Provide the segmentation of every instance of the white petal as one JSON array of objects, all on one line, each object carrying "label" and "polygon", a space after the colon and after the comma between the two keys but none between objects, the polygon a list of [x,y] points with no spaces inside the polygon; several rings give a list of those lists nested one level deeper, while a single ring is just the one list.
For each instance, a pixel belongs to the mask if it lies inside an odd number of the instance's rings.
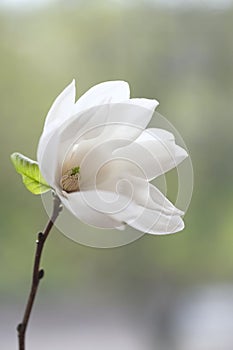
[{"label": "white petal", "polygon": [[184,228],[184,223],[180,216],[181,212],[172,205],[161,193],[157,192],[153,193],[153,198],[156,194],[156,201],[153,208],[152,202],[146,208],[140,204],[121,195],[114,193],[102,191],[86,191],[67,194],[67,199],[61,198],[64,205],[80,220],[90,225],[101,228],[116,228],[120,229],[124,228],[124,222],[138,230],[146,233],[155,234],[168,234],[178,232]]},{"label": "white petal", "polygon": [[147,179],[149,181],[175,167],[188,156],[186,151],[175,143],[174,136],[170,133],[160,129],[145,129],[135,141],[128,145],[114,151],[114,157],[128,160],[128,171],[132,174],[138,174],[139,170]]},{"label": "white petal", "polygon": [[[124,143],[129,142],[126,140],[116,140],[112,139],[114,140],[109,140],[102,143],[98,144],[90,149],[85,155],[82,160],[80,164],[80,173],[81,179],[80,186],[80,190],[93,189],[97,187],[99,188],[98,184],[101,182],[106,181],[107,178],[118,174],[109,173],[105,171],[106,167],[106,164],[112,163],[113,159],[112,153],[117,147],[122,147]],[[110,187],[110,191],[114,190]],[[104,189],[108,190],[107,188]],[[110,169],[113,170],[113,168]]]},{"label": "white petal", "polygon": [[168,216],[160,212],[155,211],[147,208],[144,208],[136,219],[128,220],[126,222],[128,225],[140,231],[151,234],[159,234],[157,235],[165,234],[169,234],[178,232],[184,229],[184,223],[182,219],[179,215],[172,215]]},{"label": "white petal", "polygon": [[[150,110],[137,105],[132,104],[128,102],[117,103],[101,105],[87,110],[77,117],[73,118],[73,121],[66,128],[72,128],[77,131],[77,135],[83,139],[88,139],[101,136],[103,140],[114,138],[118,138],[122,139],[125,138],[133,140],[139,135],[147,125],[151,119],[153,112]],[[131,133],[133,134],[133,138],[131,137]]]},{"label": "white petal", "polygon": [[95,139],[97,143],[111,139],[126,139],[131,141],[138,137],[145,128],[151,119],[154,111],[126,102],[120,103],[107,104],[94,107],[76,115],[59,129],[63,139],[69,139],[71,143],[75,141],[79,142],[85,140]]},{"label": "white petal", "polygon": [[[184,212],[175,207],[164,195],[162,192],[157,189],[154,185],[150,184],[149,183],[149,188],[150,200],[147,204],[146,207],[150,209],[157,209],[161,210],[161,208],[163,208],[163,212],[168,215],[172,214],[181,216],[184,215]],[[143,202],[139,203],[142,204],[142,203]]]},{"label": "white petal", "polygon": [[160,211],[167,215],[175,214],[180,216],[184,214],[181,210],[177,209],[164,195],[161,191],[158,190],[155,186],[143,179],[135,176],[131,176],[125,172],[125,176],[123,173],[115,183],[112,182],[112,190],[117,189],[118,195],[126,195],[131,198],[132,201],[141,206],[150,209]]},{"label": "white petal", "polygon": [[72,114],[72,111],[74,107],[75,99],[75,80],[73,80],[62,92],[56,99],[52,105],[48,113],[46,118],[43,132],[40,139],[37,151],[37,157],[39,164],[40,169],[47,182],[54,188],[54,174],[57,164],[56,157],[55,157],[58,146],[58,140],[55,136],[60,128],[60,126],[66,122]]},{"label": "white petal", "polygon": [[122,211],[111,216],[117,220],[121,220],[136,229],[146,233],[157,234],[168,234],[178,232],[184,228],[184,224],[181,216],[184,213],[178,209],[157,189],[152,185],[136,179],[133,184],[135,190],[129,205]]},{"label": "white petal", "polygon": [[155,109],[159,104],[159,102],[158,101],[154,99],[138,98],[131,98],[129,102],[136,105],[140,106],[144,108],[150,109],[150,110],[154,111]]},{"label": "white petal", "polygon": [[[50,185],[56,183],[58,187],[61,174],[62,165],[74,147],[81,146],[81,142],[87,143],[90,148],[97,145],[108,146],[109,140],[115,140],[116,147],[121,147],[138,137],[142,131],[147,125],[152,117],[153,111],[133,104],[125,103],[115,103],[94,107],[74,116],[61,125],[59,128],[43,134],[40,141],[38,149],[38,161],[42,174]],[[78,163],[82,159],[77,159]]]},{"label": "white petal", "polygon": [[129,86],[127,82],[123,81],[107,81],[109,82],[104,82],[96,85],[91,88],[83,95],[79,98],[75,105],[74,111],[72,112],[76,113],[94,106],[100,105],[108,103],[114,103],[123,101],[129,99],[130,93]]},{"label": "white petal", "polygon": [[67,198],[62,196],[60,197],[63,203],[67,208],[76,217],[85,223],[99,228],[116,228],[120,230],[124,229],[124,223],[113,218],[109,215],[109,209],[114,210],[112,206],[109,207],[108,200],[115,201],[116,199],[116,195],[112,193],[102,192],[90,191],[85,192],[76,192],[67,194]]},{"label": "white petal", "polygon": [[59,124],[64,121],[71,116],[74,107],[75,101],[75,80],[73,80],[62,92],[56,99],[52,105],[47,115],[45,122],[45,128],[49,126],[52,123],[54,128],[56,124]]},{"label": "white petal", "polygon": [[[78,145],[79,149],[77,153],[83,148],[86,148],[85,163],[88,168],[86,172],[96,174],[96,172],[103,163],[113,158],[112,152],[116,149],[131,143],[134,139],[138,137],[149,122],[153,113],[152,111],[129,103],[119,103],[99,106],[87,111],[77,119],[75,120],[73,126],[71,123],[63,133],[63,136],[68,135],[74,130],[77,130],[76,137],[73,141]],[[85,168],[84,163],[82,163],[83,172]]]},{"label": "white petal", "polygon": [[43,176],[49,185],[53,188],[55,187],[55,174],[57,166],[57,160],[55,156],[57,154],[58,144],[59,139],[55,137],[51,137],[56,133],[51,130],[49,131],[51,132],[43,132],[40,138],[37,150],[37,159],[39,166],[40,171]]}]

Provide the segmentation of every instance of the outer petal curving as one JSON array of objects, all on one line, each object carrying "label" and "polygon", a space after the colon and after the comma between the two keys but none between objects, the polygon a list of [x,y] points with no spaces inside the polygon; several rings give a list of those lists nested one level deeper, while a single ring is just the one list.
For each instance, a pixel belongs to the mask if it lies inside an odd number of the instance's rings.
[{"label": "outer petal curving", "polygon": [[180,231],[185,227],[182,218],[183,212],[176,208],[157,188],[152,185],[135,178],[131,180],[134,190],[132,198],[129,205],[125,209],[118,213],[115,213],[112,217],[117,220],[121,220],[136,229],[146,233],[155,234],[171,234]]},{"label": "outer petal curving", "polygon": [[72,115],[73,107],[74,109],[75,99],[75,80],[73,80],[61,93],[56,99],[52,105],[48,113],[45,121],[44,130],[52,125],[53,128],[55,128],[63,122]]},{"label": "outer petal curving", "polygon": [[130,91],[128,83],[124,81],[109,81],[101,83],[96,85],[91,88],[83,95],[79,98],[75,105],[73,112],[77,113],[83,110],[88,109],[92,107],[104,104],[115,103],[124,101],[129,99],[130,95]]},{"label": "outer petal curving", "polygon": [[159,102],[158,101],[154,99],[138,98],[133,98],[131,99],[130,99],[129,103],[140,106],[147,109],[154,111],[159,104]]}]

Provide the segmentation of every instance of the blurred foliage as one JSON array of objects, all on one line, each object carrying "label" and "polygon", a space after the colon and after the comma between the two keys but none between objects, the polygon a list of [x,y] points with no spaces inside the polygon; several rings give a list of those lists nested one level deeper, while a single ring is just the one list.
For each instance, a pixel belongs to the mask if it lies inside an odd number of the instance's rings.
[{"label": "blurred foliage", "polygon": [[233,10],[223,11],[176,9],[163,8],[138,3],[134,6],[122,6],[108,2],[82,2],[78,5],[68,2],[32,12],[1,12],[0,17],[0,41],[1,63],[0,67],[1,141],[1,197],[0,272],[1,277],[0,292],[4,295],[18,295],[27,289],[36,235],[45,225],[47,217],[40,199],[26,191],[19,177],[15,172],[10,161],[10,154],[16,150],[36,160],[36,148],[46,114],[54,98],[73,78],[77,78],[77,88],[79,96],[91,86],[101,81],[119,79],[127,80],[131,86],[132,96],[155,98],[160,101],[159,112],[168,118],[183,136],[190,151],[194,167],[195,185],[192,203],[185,218],[186,229],[178,234],[164,237],[147,235],[133,244],[115,249],[95,249],[82,246],[74,243],[55,230],[52,234],[46,247],[43,262],[48,278],[43,286],[44,290],[75,293],[94,288],[130,291],[141,293],[144,285],[150,286],[168,279],[182,285],[204,281],[232,280],[233,270],[233,185],[232,147],[233,45],[232,37],[233,23]]}]

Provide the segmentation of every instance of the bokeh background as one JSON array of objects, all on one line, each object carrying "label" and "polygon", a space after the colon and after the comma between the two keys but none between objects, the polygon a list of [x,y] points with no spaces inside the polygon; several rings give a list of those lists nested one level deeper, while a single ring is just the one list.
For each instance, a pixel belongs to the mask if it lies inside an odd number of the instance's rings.
[{"label": "bokeh background", "polygon": [[160,102],[159,112],[174,124],[185,140],[192,158],[195,176],[195,187],[191,205],[185,218],[186,229],[178,234],[164,237],[147,235],[132,244],[116,249],[97,249],[85,247],[73,242],[54,228],[42,257],[46,275],[41,285],[28,332],[28,349],[56,349],[189,350],[231,350],[233,346],[233,175],[232,155],[233,47],[233,2],[229,0],[157,1],[104,1],[96,0],[32,1],[0,0],[0,88],[1,122],[0,241],[0,348],[10,350],[17,349],[16,325],[21,318],[29,288],[36,234],[46,224],[47,216],[40,198],[26,191],[8,158],[15,150],[35,159],[37,145],[47,111],[56,95],[75,77],[79,96],[94,84],[106,80],[123,79],[130,83],[133,97],[157,98]]}]

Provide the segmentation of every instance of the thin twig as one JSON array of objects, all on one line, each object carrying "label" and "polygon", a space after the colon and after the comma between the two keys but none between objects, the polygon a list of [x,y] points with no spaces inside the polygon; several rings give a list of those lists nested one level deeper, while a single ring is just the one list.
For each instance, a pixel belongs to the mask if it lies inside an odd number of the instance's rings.
[{"label": "thin twig", "polygon": [[35,298],[38,288],[40,280],[44,277],[44,270],[40,268],[40,262],[44,245],[45,242],[62,208],[61,202],[59,198],[55,195],[54,196],[53,211],[50,219],[44,231],[39,233],[37,238],[36,245],[37,243],[34,261],[33,273],[32,280],[31,288],[26,307],[22,322],[17,326],[19,346],[19,350],[25,350],[25,335],[28,323],[31,313]]}]

